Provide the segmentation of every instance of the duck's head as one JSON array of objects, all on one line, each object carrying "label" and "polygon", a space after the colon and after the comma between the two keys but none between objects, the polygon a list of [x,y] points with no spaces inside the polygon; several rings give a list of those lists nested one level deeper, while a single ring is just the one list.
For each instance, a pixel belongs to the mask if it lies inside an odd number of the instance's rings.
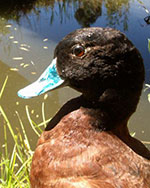
[{"label": "duck's head", "polygon": [[135,111],[142,89],[144,78],[144,70],[143,61],[140,54],[133,44],[128,40],[124,34],[117,30],[109,28],[98,28],[85,28],[77,30],[69,34],[61,41],[60,41],[55,50],[54,58],[50,66],[45,71],[37,81],[18,92],[18,95],[24,98],[28,98],[39,95],[62,85],[67,85],[75,89],[83,94],[84,98],[96,108],[100,106],[105,110],[109,108],[111,114],[111,109],[118,108],[118,112],[121,110],[128,111],[125,116],[128,116]]}]

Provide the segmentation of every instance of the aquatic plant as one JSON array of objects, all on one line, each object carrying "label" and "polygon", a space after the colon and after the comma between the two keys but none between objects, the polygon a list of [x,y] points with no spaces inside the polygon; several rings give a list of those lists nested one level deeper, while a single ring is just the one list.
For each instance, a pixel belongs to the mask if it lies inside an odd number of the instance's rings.
[{"label": "aquatic plant", "polygon": [[[29,177],[30,165],[32,160],[33,152],[30,145],[28,136],[26,132],[22,121],[20,117],[18,112],[16,110],[16,114],[18,118],[20,126],[19,128],[15,128],[16,130],[15,132],[13,124],[12,126],[5,112],[4,108],[0,105],[0,113],[4,120],[5,121],[1,122],[3,129],[4,134],[3,139],[3,143],[1,147],[0,148],[0,188],[26,188],[30,187]],[[28,106],[26,106],[26,111],[30,126],[28,128],[34,130],[34,133],[39,136],[42,131],[42,126],[43,128],[48,120],[44,120],[41,124],[37,125],[31,118],[29,113]],[[0,96],[0,101],[1,99],[8,80],[8,76],[7,76],[2,86],[1,85]],[[9,148],[9,132],[11,136],[13,141],[13,148]],[[44,113],[43,111],[42,114]]]}]

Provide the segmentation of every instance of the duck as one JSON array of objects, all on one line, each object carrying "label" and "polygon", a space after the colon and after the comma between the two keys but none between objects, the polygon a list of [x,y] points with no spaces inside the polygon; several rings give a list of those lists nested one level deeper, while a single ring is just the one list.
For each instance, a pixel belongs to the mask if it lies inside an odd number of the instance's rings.
[{"label": "duck", "polygon": [[51,63],[37,80],[19,91],[18,96],[26,99],[37,96],[49,91],[68,86],[78,91],[81,95],[66,102],[60,109],[48,124],[39,139],[33,156],[30,175],[31,188],[150,188],[150,151],[143,145],[141,141],[131,136],[128,129],[128,121],[130,117],[136,110],[141,94],[143,86],[145,74],[142,56],[138,50],[126,36],[118,30],[112,28],[90,27],[75,30],[63,38],[56,47],[54,53],[54,57]]}]

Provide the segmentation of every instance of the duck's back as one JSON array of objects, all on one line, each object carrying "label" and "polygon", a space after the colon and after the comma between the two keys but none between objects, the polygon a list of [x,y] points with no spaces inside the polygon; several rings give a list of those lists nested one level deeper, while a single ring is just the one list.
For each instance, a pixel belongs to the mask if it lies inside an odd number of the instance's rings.
[{"label": "duck's back", "polygon": [[81,108],[70,113],[64,117],[62,119],[52,130],[43,132],[40,138],[33,158],[30,179],[31,177],[31,184],[32,188],[36,187],[39,188],[150,188],[150,161],[137,154],[115,135],[110,132],[101,131],[95,128],[97,123],[92,116],[86,113],[85,108]]}]

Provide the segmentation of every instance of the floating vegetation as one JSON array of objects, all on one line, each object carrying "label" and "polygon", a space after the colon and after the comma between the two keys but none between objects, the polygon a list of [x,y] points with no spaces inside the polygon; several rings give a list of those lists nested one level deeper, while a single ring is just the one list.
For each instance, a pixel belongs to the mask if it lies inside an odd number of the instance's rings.
[{"label": "floating vegetation", "polygon": [[28,45],[24,43],[25,44],[20,44],[21,47],[26,47],[30,48],[30,45]]},{"label": "floating vegetation", "polygon": [[16,105],[19,105],[19,102],[17,100]]},{"label": "floating vegetation", "polygon": [[28,67],[29,66],[31,65],[29,64],[21,63],[20,66],[24,68]]},{"label": "floating vegetation", "polygon": [[13,26],[11,24],[7,24],[5,27],[7,28],[11,28]]},{"label": "floating vegetation", "polygon": [[31,72],[32,75],[38,74],[35,72]]},{"label": "floating vegetation", "polygon": [[48,47],[47,46],[43,46],[44,49],[48,49]]},{"label": "floating vegetation", "polygon": [[48,38],[44,38],[46,39],[43,39],[43,43],[44,42],[48,41]]},{"label": "floating vegetation", "polygon": [[20,49],[25,51],[29,51],[30,50],[24,47],[20,47]]},{"label": "floating vegetation", "polygon": [[9,36],[9,39],[14,39],[14,36]]},{"label": "floating vegetation", "polygon": [[14,44],[18,44],[18,41],[13,41]]},{"label": "floating vegetation", "polygon": [[24,68],[28,67],[30,65],[28,64],[24,64],[23,67]]},{"label": "floating vegetation", "polygon": [[44,100],[46,100],[48,98],[48,94],[46,93],[44,96]]},{"label": "floating vegetation", "polygon": [[31,64],[34,65],[35,65],[33,61],[31,59]]},{"label": "floating vegetation", "polygon": [[11,59],[16,60],[23,60],[23,57],[14,57]]},{"label": "floating vegetation", "polygon": [[17,68],[10,68],[11,71],[19,71],[19,69]]},{"label": "floating vegetation", "polygon": [[31,110],[31,114],[34,114],[34,110]]},{"label": "floating vegetation", "polygon": [[24,66],[24,63],[21,63],[20,66]]}]

